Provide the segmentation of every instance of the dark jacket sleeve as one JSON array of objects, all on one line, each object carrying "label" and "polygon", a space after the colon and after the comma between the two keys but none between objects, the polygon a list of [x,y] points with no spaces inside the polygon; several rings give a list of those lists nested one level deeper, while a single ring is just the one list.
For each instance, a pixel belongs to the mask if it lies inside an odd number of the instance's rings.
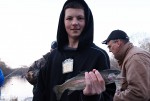
[{"label": "dark jacket sleeve", "polygon": [[50,72],[50,68],[49,68],[51,63],[52,62],[50,62],[52,58],[50,60],[50,55],[52,54],[48,53],[50,54],[45,54],[47,55],[43,56],[45,60],[45,64],[44,67],[43,67],[39,70],[39,74],[37,78],[37,82],[33,95],[33,101],[50,101],[49,97],[50,99],[49,94],[50,94],[49,90],[46,89],[49,89],[49,85],[50,86],[48,82],[49,82],[49,76],[50,78],[49,74]]},{"label": "dark jacket sleeve", "polygon": [[[116,90],[116,86],[115,83],[111,83],[111,84],[106,85],[106,90],[103,92],[102,93],[99,101],[113,101],[113,98]],[[110,60],[108,55],[105,50],[101,49],[101,50],[103,54],[102,56],[101,54],[100,61],[98,62],[103,63],[99,65],[102,67],[103,67],[102,70],[106,69],[110,69]],[[99,70],[100,72],[101,70],[101,69]]]},{"label": "dark jacket sleeve", "polygon": [[113,82],[112,84],[106,85],[106,91],[102,92],[102,94],[89,96],[83,96],[84,101],[113,101],[113,97],[115,92],[115,85]]},{"label": "dark jacket sleeve", "polygon": [[106,85],[106,89],[101,95],[101,97],[99,101],[113,101],[113,98],[115,93],[116,87],[115,83],[111,83],[113,84]]},{"label": "dark jacket sleeve", "polygon": [[45,68],[40,69],[38,78],[37,83],[35,90],[33,94],[33,101],[46,101],[45,99],[46,97],[45,98],[46,92],[45,88],[46,84],[45,80],[42,78],[45,78],[46,74],[46,70],[45,69],[47,68],[43,67]]}]

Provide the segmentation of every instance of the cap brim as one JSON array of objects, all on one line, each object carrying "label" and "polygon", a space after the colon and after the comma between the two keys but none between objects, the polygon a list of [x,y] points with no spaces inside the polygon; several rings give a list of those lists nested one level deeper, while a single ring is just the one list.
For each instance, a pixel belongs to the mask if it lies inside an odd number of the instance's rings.
[{"label": "cap brim", "polygon": [[101,43],[103,44],[107,44],[107,40],[105,40]]}]

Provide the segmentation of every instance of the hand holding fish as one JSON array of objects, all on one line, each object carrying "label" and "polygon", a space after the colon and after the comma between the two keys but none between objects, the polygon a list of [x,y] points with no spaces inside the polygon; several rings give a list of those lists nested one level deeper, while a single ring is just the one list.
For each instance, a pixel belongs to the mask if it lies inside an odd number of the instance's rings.
[{"label": "hand holding fish", "polygon": [[86,95],[93,95],[103,93],[101,92],[105,91],[106,87],[105,89],[105,82],[101,75],[98,71],[99,70],[93,69],[93,71],[87,72],[85,72],[85,81],[86,85],[84,91],[83,89],[83,94]]}]

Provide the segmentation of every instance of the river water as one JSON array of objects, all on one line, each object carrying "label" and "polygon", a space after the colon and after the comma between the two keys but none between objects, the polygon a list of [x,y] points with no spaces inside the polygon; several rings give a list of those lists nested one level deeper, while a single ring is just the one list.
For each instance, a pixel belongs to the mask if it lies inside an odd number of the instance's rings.
[{"label": "river water", "polygon": [[29,98],[31,99],[33,96],[32,92],[33,86],[27,82],[28,81],[24,78],[18,77],[20,76],[14,76],[16,77],[12,77],[8,79],[2,87],[1,90],[1,99],[0,101],[12,101],[12,99],[17,99],[17,101],[28,101],[30,100],[25,100],[25,99],[29,99]]}]

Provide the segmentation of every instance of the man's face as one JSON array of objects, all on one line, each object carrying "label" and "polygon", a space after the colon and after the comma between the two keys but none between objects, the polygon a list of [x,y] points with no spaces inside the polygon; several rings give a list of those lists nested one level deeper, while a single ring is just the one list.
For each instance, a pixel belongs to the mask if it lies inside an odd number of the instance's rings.
[{"label": "man's face", "polygon": [[108,47],[110,53],[111,52],[115,55],[119,50],[119,40],[111,40],[107,43]]},{"label": "man's face", "polygon": [[81,33],[83,30],[85,26],[85,19],[84,10],[83,9],[79,9],[69,8],[65,10],[64,24],[65,24],[66,31],[68,34],[68,38],[71,39],[69,38],[74,39],[78,39],[81,34]]}]

